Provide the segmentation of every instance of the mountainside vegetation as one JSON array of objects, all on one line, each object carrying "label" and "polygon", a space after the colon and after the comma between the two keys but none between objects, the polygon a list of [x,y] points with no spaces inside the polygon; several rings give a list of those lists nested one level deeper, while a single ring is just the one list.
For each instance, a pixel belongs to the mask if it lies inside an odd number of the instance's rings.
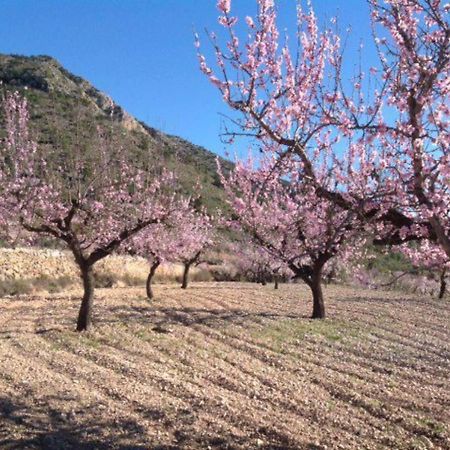
[{"label": "mountainside vegetation", "polygon": [[[216,169],[216,155],[205,149],[176,136],[167,135],[136,119],[110,98],[84,79],[69,72],[54,58],[47,56],[0,55],[0,80],[4,91],[18,91],[27,98],[30,112],[30,121],[33,133],[40,146],[51,146],[60,149],[61,164],[75,146],[96,146],[95,131],[98,126],[110,129],[116,139],[147,166],[149,160],[154,162],[155,166],[163,166],[175,172],[179,178],[181,188],[185,194],[195,194],[200,196],[199,201],[210,211],[225,207],[224,195]],[[221,159],[221,163],[226,169],[232,167],[231,163]]]}]

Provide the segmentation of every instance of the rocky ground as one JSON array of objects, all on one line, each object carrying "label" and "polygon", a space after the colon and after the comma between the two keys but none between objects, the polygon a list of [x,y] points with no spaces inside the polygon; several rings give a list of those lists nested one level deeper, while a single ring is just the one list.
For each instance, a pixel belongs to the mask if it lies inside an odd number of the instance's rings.
[{"label": "rocky ground", "polygon": [[450,367],[449,330],[450,302],[376,291],[365,291],[331,286],[326,289],[329,320],[312,322],[307,318],[311,308],[308,291],[302,285],[284,285],[278,290],[251,284],[199,283],[184,291],[173,285],[155,286],[157,298],[152,305],[145,300],[142,288],[110,289],[98,290],[95,308],[96,327],[88,333],[78,334],[73,331],[80,292],[0,299],[0,449],[6,449],[229,449],[450,449]]}]

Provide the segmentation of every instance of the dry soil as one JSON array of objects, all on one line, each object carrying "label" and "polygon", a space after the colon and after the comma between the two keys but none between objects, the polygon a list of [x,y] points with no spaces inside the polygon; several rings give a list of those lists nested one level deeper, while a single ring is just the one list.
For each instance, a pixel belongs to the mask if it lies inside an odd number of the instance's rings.
[{"label": "dry soil", "polygon": [[98,290],[95,307],[95,326],[92,331],[80,334],[73,331],[80,293],[0,299],[0,449],[7,449],[228,449],[450,449],[450,375],[449,324],[450,302],[377,291],[365,291],[333,286],[326,288],[328,320],[311,322],[308,318],[311,308],[308,289],[300,285],[282,285],[277,292],[271,286],[231,283],[197,283],[185,291],[174,285],[155,285],[156,299],[152,304],[143,297],[143,288]]}]

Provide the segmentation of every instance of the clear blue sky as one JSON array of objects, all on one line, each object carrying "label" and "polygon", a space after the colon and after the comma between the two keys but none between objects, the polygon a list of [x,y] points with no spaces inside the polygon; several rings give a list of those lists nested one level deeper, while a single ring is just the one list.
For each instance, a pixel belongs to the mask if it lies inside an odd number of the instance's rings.
[{"label": "clear blue sky", "polygon": [[[218,136],[222,119],[219,114],[228,112],[218,93],[198,70],[192,33],[194,27],[200,32],[206,27],[211,30],[217,29],[215,0],[0,0],[0,52],[29,55],[46,54],[55,57],[70,71],[87,79],[139,119],[165,132],[178,135],[222,155],[225,149]],[[371,42],[368,10],[365,0],[312,0],[316,11],[323,20],[337,14],[342,28],[353,27],[349,52],[362,40]],[[295,0],[282,0],[278,2],[281,26],[292,27],[295,11]],[[256,3],[252,0],[233,0],[233,11],[239,16],[254,13]]]}]

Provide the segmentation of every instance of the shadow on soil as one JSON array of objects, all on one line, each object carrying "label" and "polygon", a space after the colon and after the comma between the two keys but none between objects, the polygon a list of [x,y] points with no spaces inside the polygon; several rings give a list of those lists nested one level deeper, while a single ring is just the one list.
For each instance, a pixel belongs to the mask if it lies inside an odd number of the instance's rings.
[{"label": "shadow on soil", "polygon": [[[193,307],[165,306],[163,301],[149,301],[145,299],[141,305],[136,305],[111,306],[106,303],[96,303],[94,311],[94,324],[98,325],[125,322],[133,322],[152,326],[173,325],[192,326],[197,325],[214,326],[241,325],[270,320],[301,319],[310,319],[308,315],[285,312],[275,312],[268,310],[251,311],[244,308],[236,308],[228,309],[209,307]],[[26,306],[26,313],[23,315],[24,307],[23,300],[8,299],[9,305],[9,311],[15,310],[22,315],[20,321],[9,321],[7,327],[3,327],[0,331],[0,339],[9,339],[12,335],[28,333],[35,334],[46,334],[50,332],[57,332],[72,331],[75,325],[75,321],[78,311],[78,299],[67,299],[63,297],[53,297],[51,307],[33,306],[32,300]]]},{"label": "shadow on soil", "polygon": [[[51,449],[58,450],[69,449],[92,450],[97,449],[101,450],[112,449],[127,450],[148,448],[148,445],[122,445],[119,441],[135,440],[136,434],[143,431],[139,424],[131,420],[116,422],[103,421],[99,418],[93,418],[91,413],[95,413],[94,408],[89,408],[77,414],[67,415],[46,405],[37,405],[29,406],[1,395],[0,400],[0,415],[2,419],[0,426],[0,448],[4,450],[33,449]],[[102,432],[106,429],[115,431],[115,436],[104,438]],[[90,420],[79,420],[78,415],[83,419],[85,414],[91,415]],[[7,432],[14,429],[14,433]]]},{"label": "shadow on soil", "polygon": [[[253,448],[257,438],[247,439],[241,436],[228,435],[222,436],[212,436],[206,431],[200,435],[185,427],[182,422],[173,424],[178,430],[173,431],[173,440],[178,443],[163,445],[146,439],[144,427],[134,420],[109,420],[98,417],[99,410],[93,406],[69,415],[43,404],[30,407],[18,401],[14,401],[3,395],[0,399],[0,449],[5,450],[39,449],[58,450],[105,450],[109,449],[124,450],[171,450],[211,448],[218,449]],[[299,449],[298,445],[294,446],[283,436],[271,436],[270,430],[261,430],[256,436],[276,439],[282,443],[266,444],[257,447],[263,450]],[[308,445],[302,448],[315,448]],[[8,430],[14,430],[13,434]]]},{"label": "shadow on soil", "polygon": [[352,303],[356,304],[363,303],[379,304],[382,305],[386,304],[390,305],[395,304],[415,305],[419,306],[430,305],[434,307],[446,309],[450,306],[450,302],[445,299],[439,299],[428,296],[424,296],[419,298],[414,298],[409,294],[404,294],[404,296],[396,297],[388,295],[383,297],[378,293],[374,294],[369,297],[352,297],[348,298],[344,297],[337,297],[336,300],[340,302]]},{"label": "shadow on soil", "polygon": [[145,323],[157,325],[180,325],[187,326],[198,325],[215,326],[235,324],[241,325],[250,322],[257,322],[261,320],[309,319],[309,316],[297,314],[281,314],[264,311],[258,312],[250,312],[245,310],[237,309],[224,310],[222,309],[204,309],[188,307],[177,308],[175,307],[154,307],[150,305],[141,307],[115,307],[111,308],[111,315],[115,318],[110,320],[106,319],[98,321],[101,323],[110,322],[125,322],[131,320],[137,323],[145,324]]}]

